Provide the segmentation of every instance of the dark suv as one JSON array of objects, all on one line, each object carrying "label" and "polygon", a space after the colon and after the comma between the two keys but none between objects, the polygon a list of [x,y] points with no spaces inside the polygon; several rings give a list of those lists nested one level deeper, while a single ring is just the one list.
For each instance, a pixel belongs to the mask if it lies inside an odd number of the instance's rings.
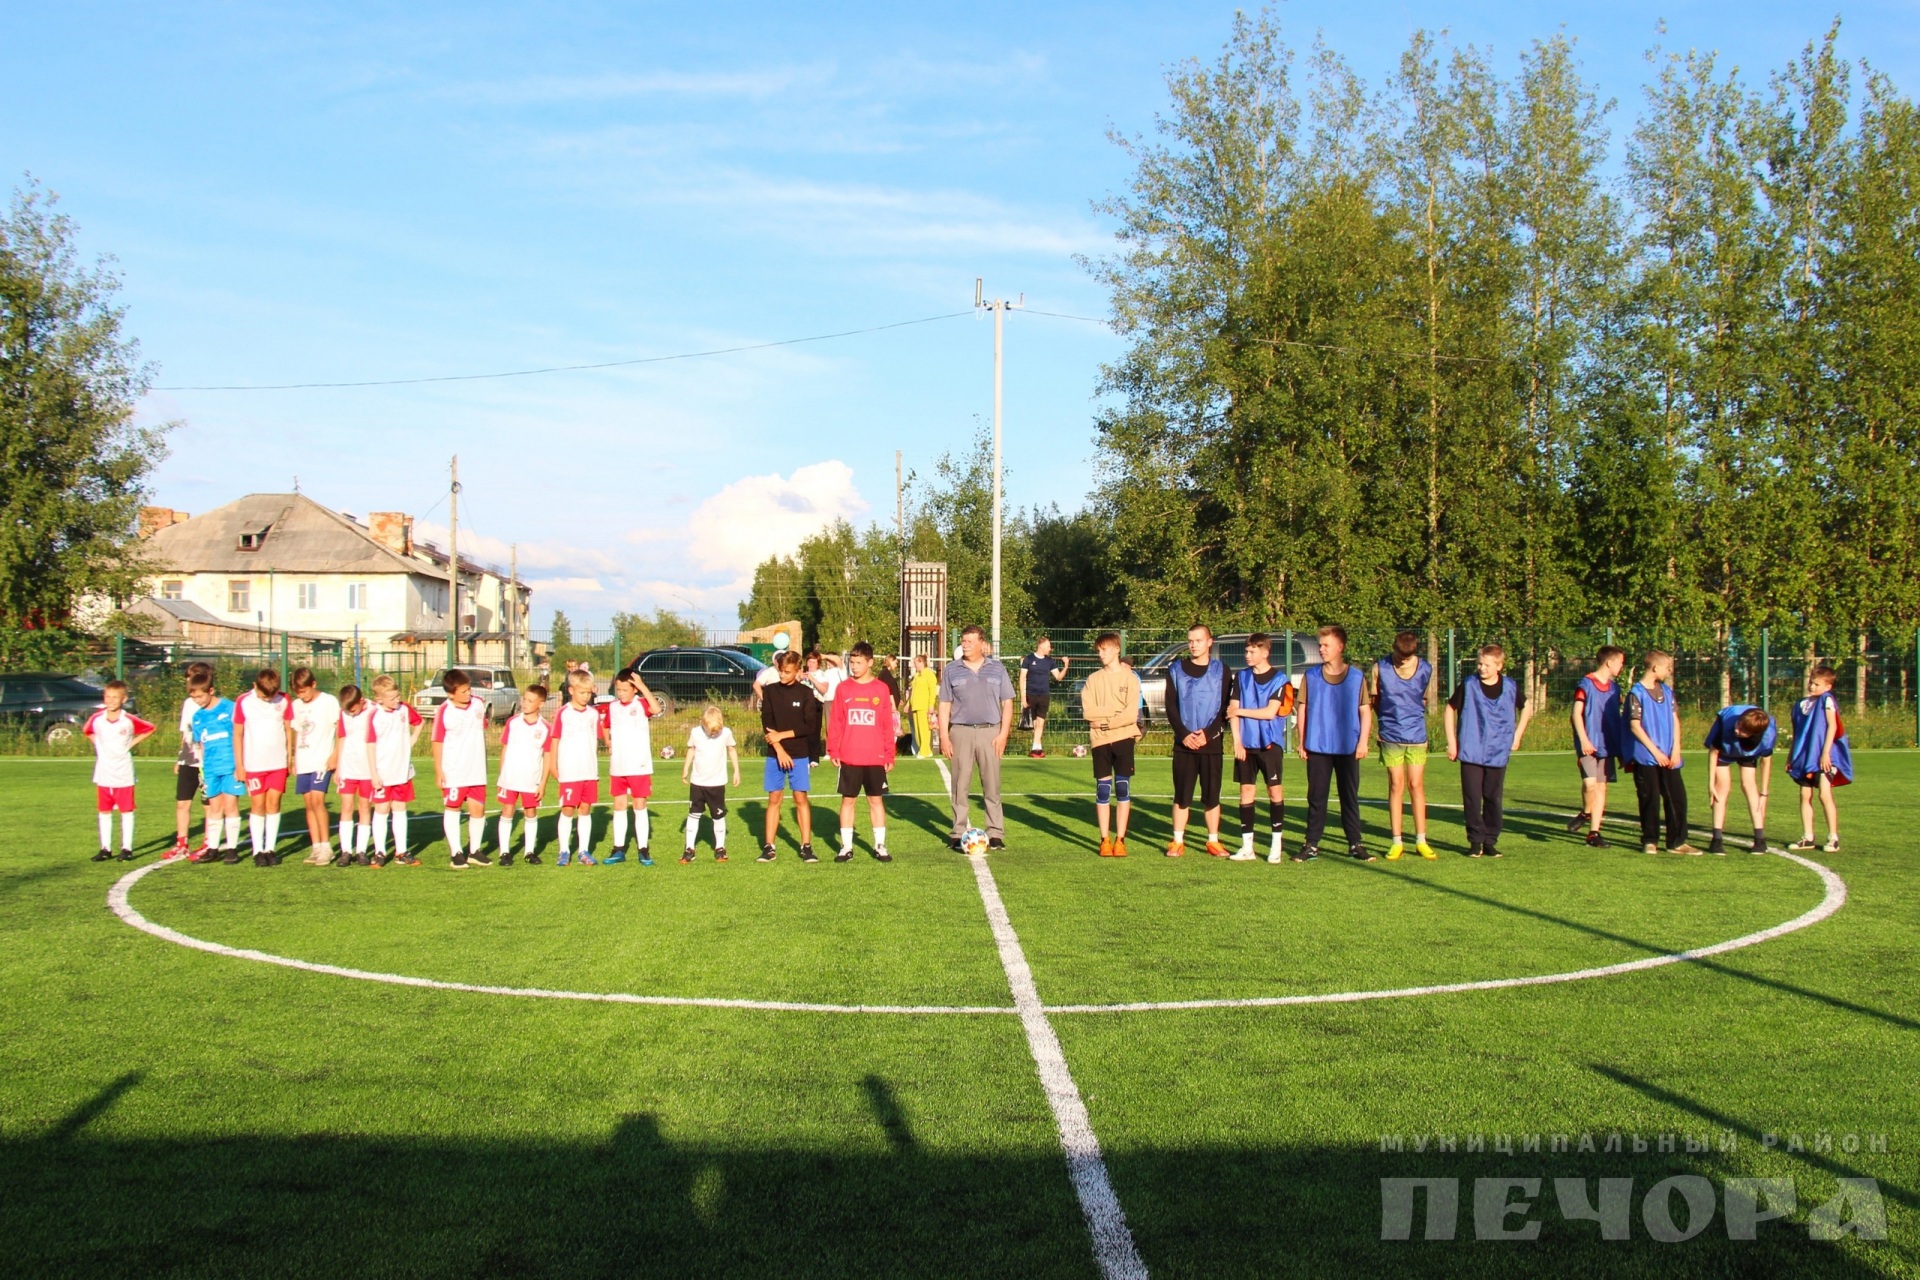
[{"label": "dark suv", "polygon": [[[0,674],[0,724],[22,728],[50,742],[67,741],[78,735],[88,718],[103,706],[101,689],[72,675],[37,673]],[[135,708],[130,698],[125,705],[129,712]]]},{"label": "dark suv", "polygon": [[751,655],[736,649],[712,647],[674,647],[643,652],[633,659],[632,666],[651,689],[679,704],[694,704],[717,698],[744,701],[751,697],[756,674],[766,665]]}]

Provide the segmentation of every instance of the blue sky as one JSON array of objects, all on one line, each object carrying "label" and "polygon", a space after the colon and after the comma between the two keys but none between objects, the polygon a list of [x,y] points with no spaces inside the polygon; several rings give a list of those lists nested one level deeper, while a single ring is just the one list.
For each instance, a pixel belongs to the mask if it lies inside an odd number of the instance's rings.
[{"label": "blue sky", "polygon": [[[0,48],[0,170],[43,180],[82,227],[84,251],[118,257],[130,325],[166,386],[390,379],[626,359],[798,337],[968,309],[976,277],[1043,310],[1104,315],[1103,294],[1075,259],[1107,250],[1112,229],[1090,206],[1127,176],[1106,129],[1149,129],[1171,60],[1216,54],[1234,12],[1228,4],[420,5],[16,5]],[[517,541],[542,627],[557,606],[579,621],[658,604],[729,626],[753,562],[831,517],[892,520],[894,450],[923,476],[991,413],[991,325],[956,318],[838,341],[620,370],[411,386],[267,392],[155,391],[144,414],[182,422],[156,483],[158,501],[194,512],[291,483],[340,510],[404,510],[443,523],[447,456],[461,457],[463,543],[499,561]],[[1562,25],[1579,39],[1586,70],[1630,122],[1662,17],[1668,48],[1713,48],[1760,79],[1824,30],[1833,9],[1784,3],[1284,4],[1276,14],[1300,50],[1318,34],[1377,79],[1420,25],[1491,47],[1504,71],[1527,42]],[[1090,483],[1094,382],[1118,344],[1098,326],[1017,314],[1009,322],[1006,388],[1010,503],[1079,505]],[[1874,3],[1845,9],[1844,51],[1920,87],[1915,4]]]}]

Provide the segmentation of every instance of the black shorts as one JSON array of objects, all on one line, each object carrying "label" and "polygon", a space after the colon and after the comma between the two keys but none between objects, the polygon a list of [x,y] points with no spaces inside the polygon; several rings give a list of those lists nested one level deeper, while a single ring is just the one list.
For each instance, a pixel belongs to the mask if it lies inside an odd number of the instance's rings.
[{"label": "black shorts", "polygon": [[726,792],[725,786],[705,786],[693,785],[688,788],[691,805],[691,813],[695,815],[705,814],[714,818],[724,817],[727,811]]},{"label": "black shorts", "polygon": [[1113,776],[1132,777],[1135,771],[1135,747],[1137,739],[1129,738],[1093,747],[1091,753],[1094,776],[1096,780]]},{"label": "black shorts", "polygon": [[1196,781],[1199,785],[1202,809],[1212,809],[1220,806],[1223,760],[1223,754],[1219,751],[1195,752],[1176,747],[1172,759],[1175,807],[1190,808]]},{"label": "black shorts", "polygon": [[1247,748],[1245,760],[1235,759],[1233,774],[1235,783],[1243,785],[1254,784],[1264,780],[1269,787],[1281,785],[1285,755],[1285,748],[1276,744],[1262,748]]},{"label": "black shorts", "polygon": [[1050,705],[1050,694],[1029,694],[1027,700],[1027,713],[1030,718],[1043,719],[1048,716]]},{"label": "black shorts", "polygon": [[200,787],[200,770],[197,766],[179,765],[176,774],[176,802],[187,802],[196,798]]},{"label": "black shorts", "polygon": [[869,797],[884,797],[887,793],[887,771],[884,766],[874,765],[859,766],[842,764],[839,768],[838,779],[838,792],[842,797],[851,798],[858,796],[864,788]]}]

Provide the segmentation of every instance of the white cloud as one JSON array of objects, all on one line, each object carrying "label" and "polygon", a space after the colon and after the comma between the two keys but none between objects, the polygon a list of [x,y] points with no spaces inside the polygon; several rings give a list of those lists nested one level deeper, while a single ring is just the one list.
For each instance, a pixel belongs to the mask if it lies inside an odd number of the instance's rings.
[{"label": "white cloud", "polygon": [[737,580],[748,580],[754,567],[771,555],[791,552],[800,541],[838,519],[855,520],[869,509],[854,484],[852,467],[840,460],[828,460],[801,467],[785,477],[776,474],[745,477],[728,485],[700,504],[689,523],[698,533],[687,550],[697,566],[713,573],[727,573]]},{"label": "white cloud", "polygon": [[632,74],[600,74],[573,76],[541,76],[512,81],[471,83],[445,91],[447,97],[504,104],[547,102],[615,100],[638,97],[677,96],[762,99],[801,85],[821,86],[831,79],[834,70],[829,65],[718,72],[657,71]]}]

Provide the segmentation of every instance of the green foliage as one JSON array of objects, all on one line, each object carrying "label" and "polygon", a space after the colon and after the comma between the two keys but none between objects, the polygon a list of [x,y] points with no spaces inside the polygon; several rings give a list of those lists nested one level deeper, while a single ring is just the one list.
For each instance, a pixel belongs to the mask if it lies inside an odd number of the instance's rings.
[{"label": "green foliage", "polygon": [[134,341],[121,335],[123,311],[113,303],[119,280],[103,265],[88,268],[80,263],[71,220],[54,212],[55,198],[34,185],[17,192],[0,225],[0,629],[66,622],[83,595],[125,598],[147,570],[133,534],[145,480],[162,455],[167,426],[139,427],[132,422],[136,406],[151,380]]}]

